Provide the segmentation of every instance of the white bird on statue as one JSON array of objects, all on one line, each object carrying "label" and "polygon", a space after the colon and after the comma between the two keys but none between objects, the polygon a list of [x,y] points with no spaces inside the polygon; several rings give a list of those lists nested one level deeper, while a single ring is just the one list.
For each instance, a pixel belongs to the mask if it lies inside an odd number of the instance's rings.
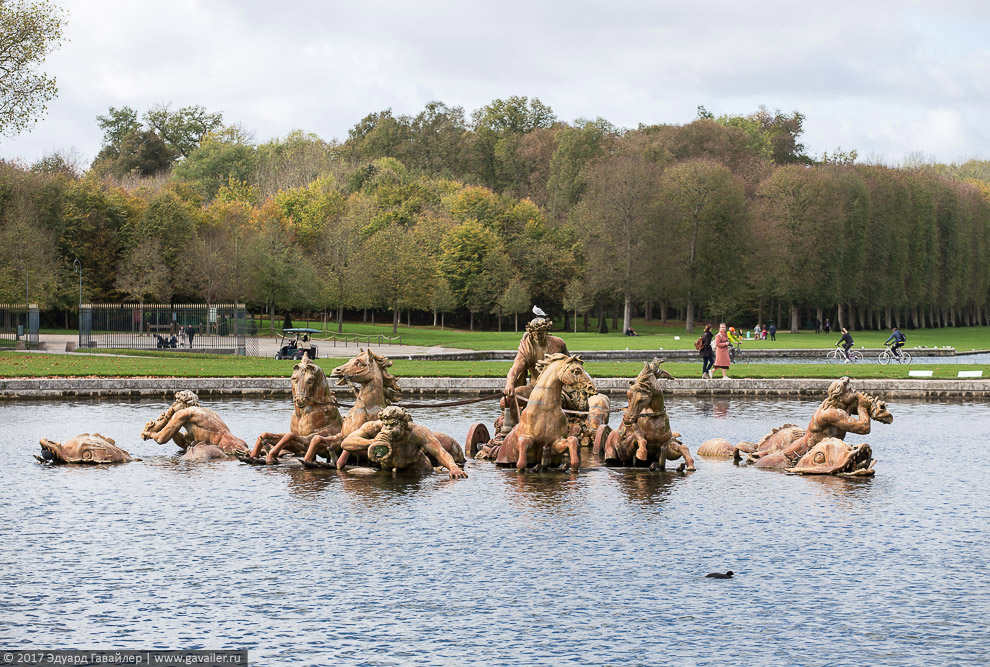
[{"label": "white bird on statue", "polygon": [[546,313],[539,308],[539,307],[534,305],[532,311],[536,316],[542,317],[546,317]]}]

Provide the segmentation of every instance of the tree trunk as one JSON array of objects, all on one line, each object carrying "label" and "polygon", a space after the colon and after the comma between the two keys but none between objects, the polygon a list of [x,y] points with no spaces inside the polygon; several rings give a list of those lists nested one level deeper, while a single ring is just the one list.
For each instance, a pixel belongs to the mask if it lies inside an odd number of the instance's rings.
[{"label": "tree trunk", "polygon": [[598,306],[599,334],[608,334],[608,328],[607,321],[605,315],[605,308],[603,303],[599,302]]},{"label": "tree trunk", "polygon": [[790,309],[790,332],[795,334],[800,332],[800,316],[799,307],[792,303]]},{"label": "tree trunk", "polygon": [[668,305],[666,300],[662,300],[660,304],[661,314],[661,322],[665,324],[668,320]]},{"label": "tree trunk", "polygon": [[645,315],[644,317],[646,322],[649,322],[653,320],[653,304],[652,300],[648,298],[645,303]]},{"label": "tree trunk", "polygon": [[623,318],[623,333],[631,329],[631,323],[632,315],[631,311],[632,307],[632,302],[631,294],[627,292],[624,299]]},{"label": "tree trunk", "polygon": [[775,323],[778,329],[783,328],[781,327],[782,321],[782,305],[779,299],[776,303],[776,312]]},{"label": "tree trunk", "polygon": [[392,308],[393,312],[392,331],[393,335],[397,334],[397,329],[399,322],[400,315],[398,305],[399,304],[395,303]]},{"label": "tree trunk", "polygon": [[578,323],[578,310],[576,309],[574,310],[573,323],[574,321],[573,329],[575,334],[577,333]]},{"label": "tree trunk", "polygon": [[445,322],[445,313],[442,312],[441,315],[441,330],[445,329],[444,328]]},{"label": "tree trunk", "polygon": [[502,331],[502,318],[501,314],[497,314],[497,320],[498,332],[501,333]]},{"label": "tree trunk", "polygon": [[343,307],[342,305],[338,307],[338,317],[337,315],[338,323],[338,333],[342,332],[343,314]]},{"label": "tree trunk", "polygon": [[514,313],[514,332],[518,334],[518,313]]},{"label": "tree trunk", "polygon": [[589,311],[586,310],[583,314],[583,331],[587,333],[590,323],[590,316]]},{"label": "tree trunk", "polygon": [[363,323],[367,323],[368,321],[368,309],[365,307],[363,310],[363,320],[362,318]]},{"label": "tree trunk", "polygon": [[473,331],[474,316],[474,312],[473,311],[469,311],[470,316],[469,319],[469,331]]},{"label": "tree trunk", "polygon": [[842,304],[840,302],[837,306],[837,314],[836,318],[838,327],[840,330],[846,326]]},{"label": "tree trunk", "polygon": [[438,312],[435,308],[433,311],[433,326],[435,327],[437,326],[438,316]]},{"label": "tree trunk", "polygon": [[695,321],[694,314],[694,305],[693,300],[689,297],[686,307],[685,322],[685,333],[693,333],[694,321]]}]

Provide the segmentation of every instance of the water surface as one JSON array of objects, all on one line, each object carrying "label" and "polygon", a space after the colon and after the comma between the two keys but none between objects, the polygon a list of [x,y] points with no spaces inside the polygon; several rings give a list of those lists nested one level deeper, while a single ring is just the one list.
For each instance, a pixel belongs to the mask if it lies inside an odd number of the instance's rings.
[{"label": "water surface", "polygon": [[[14,648],[247,648],[253,664],[491,665],[738,664],[985,664],[990,613],[990,509],[987,404],[895,402],[895,422],[866,436],[879,460],[875,479],[804,478],[700,458],[697,473],[686,475],[592,469],[577,475],[522,475],[469,460],[466,479],[344,476],[331,471],[256,468],[235,462],[184,463],[173,448],[139,440],[140,427],[166,406],[159,402],[67,402],[0,405],[0,540],[0,646]],[[807,401],[669,397],[670,422],[692,449],[711,436],[753,440],[782,422],[806,423],[816,403]],[[44,468],[33,461],[39,436],[60,440],[92,430],[107,434],[143,461],[120,466]],[[285,399],[206,401],[244,439],[288,425],[289,403]],[[413,412],[418,421],[462,439],[471,423],[493,419],[491,404]],[[729,581],[706,580],[705,573],[730,568],[738,574]]]}]

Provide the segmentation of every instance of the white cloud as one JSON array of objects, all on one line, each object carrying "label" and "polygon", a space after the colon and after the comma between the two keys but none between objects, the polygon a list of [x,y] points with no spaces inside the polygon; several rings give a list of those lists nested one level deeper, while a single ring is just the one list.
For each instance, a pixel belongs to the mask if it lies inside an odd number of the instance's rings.
[{"label": "white cloud", "polygon": [[990,110],[990,56],[984,35],[990,34],[990,5],[978,2],[838,2],[810,5],[776,0],[754,3],[704,0],[692,3],[506,1],[499,3],[382,0],[368,4],[311,1],[287,3],[187,0],[151,4],[116,0],[67,0],[69,42],[50,57],[45,69],[58,77],[61,94],[32,133],[0,142],[0,157],[34,159],[54,149],[76,147],[90,158],[100,149],[101,135],[94,118],[111,106],[129,105],[142,111],[154,103],[201,104],[250,129],[262,141],[298,128],[329,138],[345,138],[348,129],[367,114],[390,106],[398,113],[416,113],[433,98],[471,111],[496,98],[516,94],[539,98],[565,120],[602,116],[619,125],[690,122],[699,103],[718,113],[748,113],[761,106],[805,113],[806,145],[813,154],[841,147],[892,159],[919,151],[946,161],[988,153],[983,122]]}]

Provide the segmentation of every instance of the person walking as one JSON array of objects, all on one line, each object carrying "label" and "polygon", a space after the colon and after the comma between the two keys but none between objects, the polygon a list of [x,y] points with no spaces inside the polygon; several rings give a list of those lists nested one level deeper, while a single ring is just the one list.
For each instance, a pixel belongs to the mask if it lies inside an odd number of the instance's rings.
[{"label": "person walking", "polygon": [[770,341],[774,341],[776,340],[775,336],[777,330],[774,322],[771,322],[769,328]]},{"label": "person walking", "polygon": [[816,318],[815,323],[815,334],[820,334],[822,330],[822,323],[820,319]]},{"label": "person walking", "polygon": [[850,363],[851,361],[849,351],[855,342],[845,327],[841,328],[842,336],[836,345],[842,345],[846,359],[845,359],[844,363]]},{"label": "person walking", "polygon": [[722,370],[722,379],[727,379],[727,372],[730,366],[730,353],[729,351],[730,343],[725,323],[720,323],[718,334],[714,337],[715,359],[713,368]]},{"label": "person walking", "polygon": [[715,362],[715,353],[712,347],[713,334],[712,333],[712,326],[710,323],[705,325],[701,343],[701,348],[700,353],[702,360],[702,379],[711,379],[711,370]]},{"label": "person walking", "polygon": [[831,332],[831,328],[830,319],[826,318],[823,325],[823,329],[825,334],[827,335]]}]

